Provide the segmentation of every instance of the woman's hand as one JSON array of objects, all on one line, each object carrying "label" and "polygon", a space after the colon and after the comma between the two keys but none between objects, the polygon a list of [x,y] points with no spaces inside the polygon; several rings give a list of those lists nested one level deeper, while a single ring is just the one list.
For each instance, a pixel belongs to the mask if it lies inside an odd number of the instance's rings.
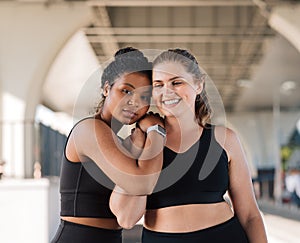
[{"label": "woman's hand", "polygon": [[142,149],[144,146],[146,138],[145,133],[138,127],[134,128],[131,131],[130,140],[131,138],[132,143],[135,147],[140,148]]},{"label": "woman's hand", "polygon": [[134,159],[138,159],[144,147],[146,139],[146,134],[138,127],[131,129],[131,135],[126,138],[123,142],[123,146],[129,151],[131,155]]},{"label": "woman's hand", "polygon": [[138,127],[144,132],[146,132],[149,127],[157,124],[163,127],[164,127],[164,119],[157,113],[149,112],[142,118],[141,118],[137,124]]}]

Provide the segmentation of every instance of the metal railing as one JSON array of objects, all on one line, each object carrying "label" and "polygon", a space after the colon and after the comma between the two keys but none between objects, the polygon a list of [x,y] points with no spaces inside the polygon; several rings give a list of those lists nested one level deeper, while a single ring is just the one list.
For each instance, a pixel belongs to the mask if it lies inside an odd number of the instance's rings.
[{"label": "metal railing", "polygon": [[0,151],[0,169],[1,177],[9,177],[11,178],[20,177],[30,178],[42,176],[59,176],[60,172],[61,160],[65,142],[67,137],[59,132],[44,124],[30,120],[21,121],[0,121],[0,134],[1,138]]},{"label": "metal railing", "polygon": [[61,160],[65,146],[65,144],[67,137],[59,132],[39,122],[39,140],[40,154],[41,168],[42,176],[59,176],[61,167]]}]

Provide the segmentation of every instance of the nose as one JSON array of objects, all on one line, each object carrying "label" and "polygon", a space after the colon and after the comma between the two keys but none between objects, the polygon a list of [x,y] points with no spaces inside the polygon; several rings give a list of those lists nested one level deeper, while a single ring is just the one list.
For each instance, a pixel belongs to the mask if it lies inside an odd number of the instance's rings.
[{"label": "nose", "polygon": [[174,91],[171,85],[164,85],[162,92],[163,90],[162,94],[163,92],[163,95],[169,95],[174,93]]},{"label": "nose", "polygon": [[133,94],[133,95],[129,97],[128,104],[129,105],[133,106],[138,107],[140,103],[139,96],[135,94]]}]

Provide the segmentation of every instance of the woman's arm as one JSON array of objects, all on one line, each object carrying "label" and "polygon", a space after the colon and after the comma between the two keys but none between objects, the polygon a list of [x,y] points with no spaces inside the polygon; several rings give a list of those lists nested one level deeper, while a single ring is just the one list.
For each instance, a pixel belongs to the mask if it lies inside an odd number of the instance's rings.
[{"label": "woman's arm", "polygon": [[[84,161],[88,158],[92,159],[111,180],[117,185],[124,189],[128,194],[137,195],[145,195],[151,193],[155,185],[162,166],[162,150],[164,143],[164,138],[159,134],[152,132],[147,135],[144,148],[141,154],[137,165],[136,159],[131,156],[122,146],[118,144],[116,135],[112,131],[110,127],[101,120],[91,119],[86,119],[77,125],[74,129],[70,137],[71,142],[73,142],[81,161]],[[148,115],[143,123],[146,128],[155,124],[161,124],[161,121],[154,116]]]},{"label": "woman's arm", "polygon": [[116,186],[111,195],[110,200],[110,208],[117,218],[119,225],[126,229],[129,229],[135,226],[136,223],[141,219],[145,212],[147,197],[148,196],[139,196],[127,195],[122,189],[117,186]]},{"label": "woman's arm", "polygon": [[224,147],[227,152],[230,161],[229,164],[229,174],[230,180],[229,193],[233,206],[234,212],[237,216],[247,235],[250,243],[267,243],[266,233],[261,215],[257,205],[253,190],[252,182],[245,155],[241,144],[236,134],[231,130],[218,127],[216,131],[216,136],[217,140],[222,140],[220,135],[221,133],[225,134]]},{"label": "woman's arm", "polygon": [[123,143],[122,141],[123,146],[127,149],[132,157],[138,159],[140,156],[143,150],[145,144],[146,136],[144,132],[138,127],[131,129],[131,135],[124,139]]},{"label": "woman's arm", "polygon": [[[129,229],[135,226],[135,225],[141,218],[144,214],[146,205],[147,196],[135,196],[126,194],[126,192],[116,185],[110,197],[110,208],[117,218],[119,225],[126,229]],[[146,137],[144,132],[138,127],[133,129],[130,136],[127,137],[123,142],[124,147],[136,158],[138,158],[142,151],[145,141]]]}]

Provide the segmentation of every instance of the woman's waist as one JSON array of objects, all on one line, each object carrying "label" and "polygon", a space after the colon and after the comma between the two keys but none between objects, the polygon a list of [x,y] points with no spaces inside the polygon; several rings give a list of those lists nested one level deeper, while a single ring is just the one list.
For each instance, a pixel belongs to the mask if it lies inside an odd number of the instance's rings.
[{"label": "woman's waist", "polygon": [[113,218],[100,218],[82,217],[63,216],[61,216],[61,219],[66,221],[78,224],[90,226],[99,228],[115,230],[121,229],[121,226],[118,224],[117,219]]},{"label": "woman's waist", "polygon": [[151,210],[147,210],[144,219],[144,225],[147,229],[160,232],[168,232],[172,233],[179,232],[190,232],[207,228],[224,222],[228,220],[234,216],[233,212],[227,202],[218,202],[220,203],[200,204],[191,204],[175,206],[167,207]]}]

